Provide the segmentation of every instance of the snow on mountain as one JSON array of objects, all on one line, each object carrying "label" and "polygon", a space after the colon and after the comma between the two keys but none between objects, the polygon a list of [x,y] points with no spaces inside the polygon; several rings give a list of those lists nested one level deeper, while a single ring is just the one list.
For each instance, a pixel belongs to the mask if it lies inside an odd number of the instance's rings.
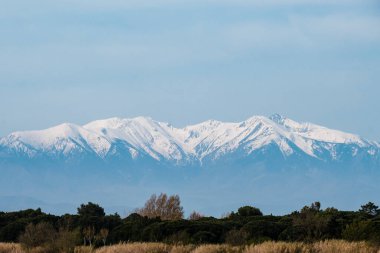
[{"label": "snow on mountain", "polygon": [[359,145],[363,147],[369,145],[375,145],[375,143],[370,144],[369,142],[364,140],[358,136],[353,134],[346,133],[339,131],[326,128],[325,127],[309,123],[299,123],[287,118],[282,117],[281,115],[275,114],[270,117],[273,121],[283,126],[288,130],[301,136],[306,138],[323,142],[337,143],[346,144],[350,144],[354,143]]},{"label": "snow on mountain", "polygon": [[167,124],[155,121],[147,117],[138,117],[133,119],[127,119],[113,118],[106,120],[101,120],[92,122],[84,126],[84,128],[106,138],[111,142],[118,140],[124,141],[131,145],[133,151],[146,153],[155,159],[160,161],[160,156],[170,160],[179,160],[184,159],[186,155],[183,151],[182,146],[175,137],[171,135],[170,130],[171,127]]},{"label": "snow on mountain", "polygon": [[63,157],[71,155],[92,154],[102,159],[107,159],[114,154],[116,145],[122,143],[131,158],[138,159],[141,155],[150,157],[158,161],[165,161],[177,163],[202,162],[206,160],[218,160],[227,155],[233,156],[236,152],[241,152],[248,157],[254,152],[274,144],[285,158],[298,153],[315,159],[326,160],[326,156],[333,160],[337,160],[341,156],[340,152],[342,145],[350,148],[350,156],[356,156],[362,148],[367,155],[374,156],[379,154],[380,147],[378,143],[365,140],[356,135],[345,133],[309,123],[300,123],[276,114],[270,117],[255,116],[238,123],[211,120],[182,128],[176,128],[167,123],[159,122],[147,117],[140,117],[129,119],[114,118],[103,120],[94,121],[82,126],[71,124],[64,124],[44,130],[36,131],[16,132],[0,139],[0,158],[2,152],[25,155],[32,158],[44,153],[51,157]]},{"label": "snow on mountain", "polygon": [[5,146],[15,151],[21,151],[32,157],[40,152],[61,154],[68,155],[76,150],[80,152],[94,152],[103,158],[108,151],[111,144],[107,139],[103,137],[74,124],[65,123],[45,130],[35,131],[15,132],[0,140],[0,145]]}]

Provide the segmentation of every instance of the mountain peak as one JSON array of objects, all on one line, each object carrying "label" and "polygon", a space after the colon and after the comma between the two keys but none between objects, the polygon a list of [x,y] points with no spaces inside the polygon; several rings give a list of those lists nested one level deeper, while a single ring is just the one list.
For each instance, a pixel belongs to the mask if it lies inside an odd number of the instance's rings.
[{"label": "mountain peak", "polygon": [[380,154],[380,147],[357,136],[308,123],[298,123],[279,114],[274,114],[268,118],[261,116],[255,116],[241,122],[223,122],[215,120],[210,120],[182,128],[176,128],[167,123],[158,122],[149,117],[137,117],[128,119],[114,118],[94,121],[82,126],[66,123],[45,130],[14,133],[0,140],[0,149],[7,150],[11,153],[23,152],[23,150],[63,150],[67,151],[86,150],[97,154],[103,158],[108,157],[112,158],[113,154],[136,158],[146,156],[159,161],[165,159],[169,161],[186,162],[192,159],[196,162],[206,159],[215,160],[230,156],[245,157],[256,151],[267,148],[274,144],[281,150],[285,157],[298,152],[300,156],[305,155],[320,159],[326,159],[326,155],[336,157],[338,145],[345,145],[340,150],[352,150],[361,149],[370,154]]},{"label": "mountain peak", "polygon": [[143,122],[141,121],[146,122],[154,122],[154,121],[151,117],[147,116],[139,116],[132,119],[138,121]]},{"label": "mountain peak", "polygon": [[287,118],[280,114],[276,113],[274,114],[273,114],[268,118],[271,120],[281,125],[284,123]]},{"label": "mountain peak", "polygon": [[209,120],[205,121],[201,124],[207,125],[214,126],[220,125],[222,122],[217,120],[211,119]]}]

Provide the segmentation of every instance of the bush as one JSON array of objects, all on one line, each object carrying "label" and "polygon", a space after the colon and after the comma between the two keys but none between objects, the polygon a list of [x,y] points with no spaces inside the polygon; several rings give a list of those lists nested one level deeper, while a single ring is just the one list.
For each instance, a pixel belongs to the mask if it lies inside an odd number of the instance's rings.
[{"label": "bush", "polygon": [[54,248],[55,248],[60,252],[69,253],[73,253],[75,249],[76,245],[80,244],[80,235],[79,231],[75,230],[76,231],[71,231],[63,229],[61,229],[58,234],[58,238],[57,239],[54,243]]},{"label": "bush", "polygon": [[200,231],[196,233],[192,236],[192,238],[193,242],[198,244],[205,243],[216,243],[217,239],[216,235],[210,232],[206,231]]},{"label": "bush", "polygon": [[370,226],[371,222],[369,221],[354,221],[354,222],[347,226],[343,232],[342,235],[343,239],[350,241],[359,241],[366,240],[369,234]]},{"label": "bush", "polygon": [[248,235],[249,237],[248,233],[243,230],[239,230],[233,229],[235,230],[230,230],[227,234],[225,240],[226,243],[230,245],[242,245],[247,243]]},{"label": "bush", "polygon": [[35,225],[31,223],[26,226],[25,231],[20,237],[19,240],[21,244],[24,248],[29,249],[39,247],[52,247],[52,246],[57,238],[57,233],[56,231],[51,224],[44,222]]}]

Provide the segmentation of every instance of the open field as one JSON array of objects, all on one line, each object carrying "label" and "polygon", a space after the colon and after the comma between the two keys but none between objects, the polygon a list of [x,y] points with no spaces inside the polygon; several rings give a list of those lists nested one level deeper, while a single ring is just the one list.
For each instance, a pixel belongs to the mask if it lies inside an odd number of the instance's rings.
[{"label": "open field", "polygon": [[[170,245],[162,243],[125,243],[93,249],[89,247],[78,247],[75,249],[75,253],[337,253],[380,253],[380,247],[372,246],[364,242],[349,242],[338,240],[332,240],[328,241],[324,241],[311,244],[303,243],[268,242],[246,246],[237,247],[226,245],[201,245],[197,246],[193,245]],[[29,253],[23,250],[20,245],[8,243],[0,243],[0,253]],[[50,251],[41,248],[29,251],[31,253],[46,253]]]}]

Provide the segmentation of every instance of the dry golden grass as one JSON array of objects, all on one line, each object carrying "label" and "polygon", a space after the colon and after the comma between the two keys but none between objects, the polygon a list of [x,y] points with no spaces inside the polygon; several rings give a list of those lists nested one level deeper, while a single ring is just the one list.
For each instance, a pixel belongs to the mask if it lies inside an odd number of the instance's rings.
[{"label": "dry golden grass", "polygon": [[348,242],[340,240],[329,240],[331,241],[327,241],[315,243],[313,245],[315,252],[332,253],[338,252],[351,253],[380,253],[380,249],[375,247],[371,246],[364,242]]},{"label": "dry golden grass", "polygon": [[239,253],[241,252],[241,248],[239,247],[234,247],[227,245],[202,245],[198,247],[193,251],[190,253]]},{"label": "dry golden grass", "polygon": [[[100,248],[95,250],[89,247],[78,247],[75,249],[75,253],[380,253],[380,248],[373,247],[364,242],[349,242],[337,240],[331,240],[327,241],[319,242],[313,244],[299,243],[273,242],[266,242],[259,244],[242,247],[234,247],[227,245],[202,245],[198,246],[192,245],[171,245],[160,243],[124,243]],[[5,243],[0,243],[0,253],[27,253],[21,248],[19,244]],[[28,253],[35,253],[40,252],[37,248],[29,252]]]},{"label": "dry golden grass", "polygon": [[339,240],[330,240],[328,241],[318,242],[313,244],[299,243],[272,242],[265,242],[261,244],[248,246],[244,249],[243,253],[380,253],[380,249],[370,246],[364,242],[357,242],[353,243]]},{"label": "dry golden grass", "polygon": [[173,246],[165,244],[159,243],[131,243],[129,244],[122,244],[105,247],[96,250],[95,253],[240,253],[241,249],[237,247],[233,247],[226,245],[202,245],[197,247],[193,245],[175,245]]},{"label": "dry golden grass", "polygon": [[94,251],[92,247],[86,246],[79,246],[75,248],[74,253],[92,253]]},{"label": "dry golden grass", "polygon": [[0,253],[24,253],[24,252],[19,244],[9,243],[0,243]]},{"label": "dry golden grass", "polygon": [[125,243],[111,246],[103,247],[99,249],[96,250],[95,253],[143,253],[141,252],[148,253],[169,253],[172,247],[166,244],[160,243],[132,243],[124,244]]},{"label": "dry golden grass", "polygon": [[175,245],[171,248],[170,253],[186,253],[193,252],[193,251],[195,248],[195,246],[193,245]]},{"label": "dry golden grass", "polygon": [[246,253],[309,253],[310,245],[309,245],[302,243],[295,243],[275,242],[263,242],[265,243],[255,245],[251,245],[246,247],[243,252]]},{"label": "dry golden grass", "polygon": [[192,245],[180,246],[181,245],[172,246],[160,243],[138,243],[122,244],[105,247],[96,250],[95,253],[380,253],[380,249],[371,246],[364,242],[351,243],[349,242],[337,240],[331,240],[329,241],[325,241],[312,244],[300,243],[272,242],[265,242],[260,244],[243,247],[234,247],[226,245],[204,245],[196,246]]}]

